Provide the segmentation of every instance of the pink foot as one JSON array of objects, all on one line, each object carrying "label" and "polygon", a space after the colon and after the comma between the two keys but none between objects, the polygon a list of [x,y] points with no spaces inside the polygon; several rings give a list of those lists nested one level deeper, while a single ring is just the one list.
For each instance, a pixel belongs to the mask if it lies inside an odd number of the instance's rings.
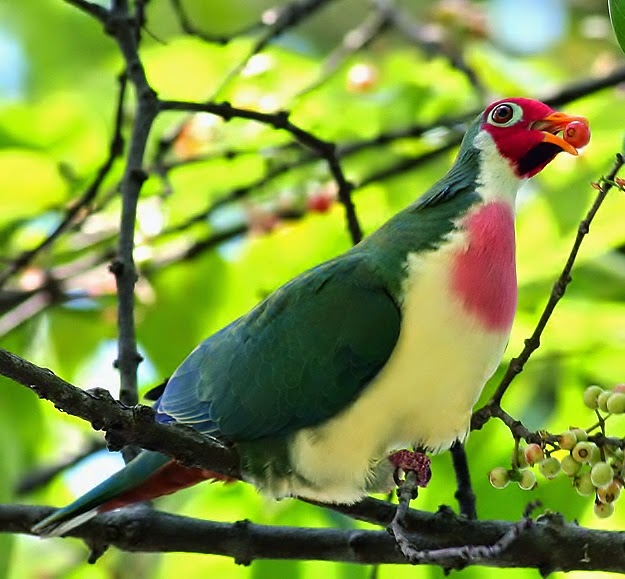
[{"label": "pink foot", "polygon": [[396,469],[395,478],[398,485],[401,478],[401,474],[410,471],[416,473],[416,484],[420,487],[426,487],[431,478],[431,461],[426,455],[420,452],[405,450],[400,450],[388,456],[391,463]]}]

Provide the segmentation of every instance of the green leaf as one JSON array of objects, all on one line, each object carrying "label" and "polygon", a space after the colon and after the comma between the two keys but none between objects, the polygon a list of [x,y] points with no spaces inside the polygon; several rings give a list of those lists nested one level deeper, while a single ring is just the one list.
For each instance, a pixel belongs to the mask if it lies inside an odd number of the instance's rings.
[{"label": "green leaf", "polygon": [[617,41],[624,53],[625,51],[625,2],[622,0],[608,0],[608,5],[610,17]]},{"label": "green leaf", "polygon": [[4,149],[0,154],[0,188],[3,192],[3,209],[0,218],[0,222],[8,221],[12,218],[29,216],[66,198],[66,188],[57,168],[56,163],[47,156],[39,153],[22,149]]}]

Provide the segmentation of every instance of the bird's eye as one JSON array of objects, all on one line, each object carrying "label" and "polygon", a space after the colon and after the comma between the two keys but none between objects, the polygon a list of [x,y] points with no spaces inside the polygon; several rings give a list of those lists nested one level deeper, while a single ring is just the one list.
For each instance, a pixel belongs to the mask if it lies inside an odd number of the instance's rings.
[{"label": "bird's eye", "polygon": [[492,121],[497,124],[505,124],[509,122],[514,116],[514,112],[512,108],[509,104],[502,104],[494,108],[491,115]]},{"label": "bird's eye", "polygon": [[490,112],[487,120],[489,124],[501,127],[506,127],[514,124],[521,120],[523,116],[523,111],[521,107],[515,103],[511,102],[506,102],[496,105]]}]

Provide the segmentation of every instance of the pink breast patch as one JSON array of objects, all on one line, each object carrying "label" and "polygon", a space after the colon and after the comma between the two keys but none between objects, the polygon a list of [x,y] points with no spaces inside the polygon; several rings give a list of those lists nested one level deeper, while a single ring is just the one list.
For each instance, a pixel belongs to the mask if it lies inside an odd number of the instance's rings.
[{"label": "pink breast patch", "polygon": [[474,316],[489,330],[507,332],[510,328],[515,314],[517,302],[517,283],[516,279],[514,217],[511,208],[505,202],[493,202],[482,206],[467,217],[463,223],[468,239],[467,245],[455,255],[452,268],[452,292],[457,295],[468,312]]}]

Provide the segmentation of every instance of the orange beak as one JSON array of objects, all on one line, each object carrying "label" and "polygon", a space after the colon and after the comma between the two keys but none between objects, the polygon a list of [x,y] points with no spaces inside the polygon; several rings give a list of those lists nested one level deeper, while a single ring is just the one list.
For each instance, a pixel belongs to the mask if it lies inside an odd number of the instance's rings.
[{"label": "orange beak", "polygon": [[553,143],[570,154],[576,156],[578,155],[578,150],[570,143],[556,134],[565,129],[569,123],[576,121],[583,123],[587,128],[589,125],[588,120],[580,116],[574,116],[559,112],[554,112],[546,117],[542,120],[534,122],[531,127],[532,130],[540,130],[543,134],[543,142]]}]

